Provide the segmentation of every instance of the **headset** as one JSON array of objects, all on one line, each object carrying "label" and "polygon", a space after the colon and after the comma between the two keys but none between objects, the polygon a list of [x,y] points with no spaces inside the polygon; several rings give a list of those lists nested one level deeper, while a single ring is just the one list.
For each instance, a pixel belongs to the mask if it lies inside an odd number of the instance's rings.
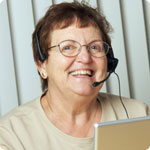
[{"label": "headset", "polygon": [[[95,87],[102,83],[108,79],[110,77],[111,73],[115,72],[116,66],[117,68],[118,60],[118,59],[114,57],[113,49],[110,47],[109,46],[109,51],[107,55],[106,54],[107,58],[107,70],[108,74],[105,79],[99,82],[95,82],[91,85],[93,85],[93,87]],[[39,55],[39,59],[42,63],[43,62],[47,59],[46,55],[42,52],[39,41],[39,32],[40,28],[35,34],[36,43],[37,47],[38,55]]]},{"label": "headset", "polygon": [[[113,51],[111,47],[110,46],[108,54],[106,55],[107,57],[107,72],[111,74],[112,73],[114,72],[116,68],[118,63],[118,59],[114,57]],[[43,62],[47,59],[46,55],[42,52],[39,42],[39,32],[40,28],[35,34],[36,43],[37,47],[38,55],[39,55],[39,59],[42,63]]]}]

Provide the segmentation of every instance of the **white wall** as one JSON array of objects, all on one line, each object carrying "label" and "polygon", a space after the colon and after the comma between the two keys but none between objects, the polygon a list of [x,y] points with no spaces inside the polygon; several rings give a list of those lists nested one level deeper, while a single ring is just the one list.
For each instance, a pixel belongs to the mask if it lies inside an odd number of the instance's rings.
[{"label": "white wall", "polygon": [[[26,102],[40,95],[41,93],[40,84],[40,80],[33,60],[32,53],[32,40],[31,36],[34,29],[34,25],[45,12],[49,6],[54,3],[59,3],[65,1],[63,0],[5,0],[0,4],[0,116],[2,116],[13,108]],[[119,63],[116,72],[120,75],[122,96],[134,98],[145,102],[150,105],[150,1],[148,0],[87,0],[93,7],[97,7],[102,10],[113,27],[114,31],[111,35],[112,39],[112,44],[114,51],[115,57],[119,58]],[[108,82],[104,86],[102,91],[118,94],[118,82],[116,76],[112,75]],[[72,2],[74,0],[67,0],[68,2]]]}]

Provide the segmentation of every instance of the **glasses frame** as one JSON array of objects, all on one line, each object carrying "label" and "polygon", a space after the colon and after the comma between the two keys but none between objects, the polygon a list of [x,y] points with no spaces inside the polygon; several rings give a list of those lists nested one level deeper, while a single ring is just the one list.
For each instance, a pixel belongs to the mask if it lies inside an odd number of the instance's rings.
[{"label": "glasses frame", "polygon": [[[55,45],[48,48],[48,50],[53,49],[51,48],[59,47],[59,50],[62,55],[66,57],[74,57],[78,55],[81,51],[83,46],[86,46],[87,51],[89,52],[91,56],[98,58],[100,58],[106,56],[108,54],[110,47],[106,42],[99,40],[95,40],[85,45],[81,45],[79,42],[74,40],[69,39],[67,40],[62,41],[57,45]],[[78,43],[80,46],[79,50],[78,48],[78,53],[76,55],[72,56],[68,56],[63,54],[60,47],[61,43],[65,42],[66,41],[72,41]],[[90,51],[89,46],[92,44],[90,43],[96,42],[98,42],[96,41],[101,42],[107,45],[108,47],[108,49],[104,56],[99,57],[95,56],[92,55]]]}]

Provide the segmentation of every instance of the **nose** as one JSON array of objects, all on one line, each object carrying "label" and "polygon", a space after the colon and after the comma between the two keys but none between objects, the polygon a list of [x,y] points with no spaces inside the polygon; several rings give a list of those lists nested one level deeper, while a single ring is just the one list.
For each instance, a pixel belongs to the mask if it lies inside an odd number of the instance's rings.
[{"label": "nose", "polygon": [[88,49],[89,48],[85,45],[82,45],[81,50],[80,48],[80,53],[78,54],[76,59],[78,62],[87,64],[91,62],[92,60],[90,52]]}]

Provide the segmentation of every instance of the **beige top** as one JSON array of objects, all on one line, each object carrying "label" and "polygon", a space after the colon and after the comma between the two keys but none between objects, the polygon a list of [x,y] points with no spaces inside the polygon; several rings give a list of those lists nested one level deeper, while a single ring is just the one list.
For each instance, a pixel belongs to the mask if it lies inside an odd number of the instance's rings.
[{"label": "beige top", "polygon": [[[93,148],[94,138],[79,138],[70,136],[64,133],[53,125],[48,119],[45,114],[43,110],[40,101],[40,97],[30,102],[15,109],[8,114],[4,117],[0,119],[0,148],[3,148],[5,150],[92,150]],[[125,110],[124,110],[122,105],[121,105],[119,97],[113,95],[101,93],[98,97],[100,101],[102,109],[102,115],[101,122],[113,120],[124,119],[126,118]],[[149,113],[148,107],[144,103],[140,102],[130,99],[124,99],[124,103],[128,111],[129,117],[132,118],[144,116],[147,116]]]}]

